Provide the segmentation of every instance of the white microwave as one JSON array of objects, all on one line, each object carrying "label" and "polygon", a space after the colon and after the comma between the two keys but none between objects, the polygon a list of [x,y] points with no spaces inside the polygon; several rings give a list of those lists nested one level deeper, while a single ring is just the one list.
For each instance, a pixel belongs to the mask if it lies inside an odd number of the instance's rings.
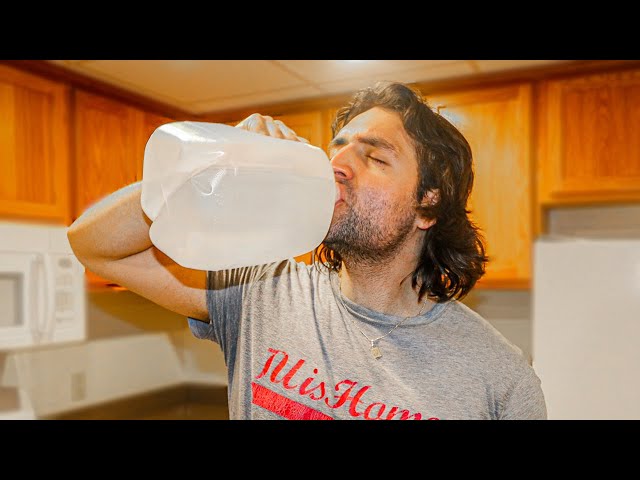
[{"label": "white microwave", "polygon": [[67,238],[68,227],[27,223],[0,221],[0,351],[26,347],[30,347],[86,340],[86,297],[85,268],[74,255]]}]

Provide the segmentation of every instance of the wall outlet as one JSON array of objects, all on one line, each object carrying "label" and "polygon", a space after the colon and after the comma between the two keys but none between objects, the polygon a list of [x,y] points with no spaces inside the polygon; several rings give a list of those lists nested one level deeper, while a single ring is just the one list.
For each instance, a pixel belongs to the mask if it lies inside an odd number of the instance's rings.
[{"label": "wall outlet", "polygon": [[70,375],[70,385],[71,401],[76,402],[81,401],[86,399],[86,372],[77,372]]}]

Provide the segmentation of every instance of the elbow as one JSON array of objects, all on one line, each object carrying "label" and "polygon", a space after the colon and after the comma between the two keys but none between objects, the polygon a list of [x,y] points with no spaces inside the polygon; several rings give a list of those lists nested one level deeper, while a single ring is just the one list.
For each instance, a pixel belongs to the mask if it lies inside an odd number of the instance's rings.
[{"label": "elbow", "polygon": [[77,239],[77,232],[75,227],[75,223],[68,227],[66,234],[67,232],[67,238],[70,246],[75,255],[78,256],[79,250],[79,243]]},{"label": "elbow", "polygon": [[67,230],[67,237],[69,245],[73,253],[78,260],[86,267],[88,262],[90,258],[89,252],[84,243],[82,237],[79,233],[77,227],[74,222]]}]

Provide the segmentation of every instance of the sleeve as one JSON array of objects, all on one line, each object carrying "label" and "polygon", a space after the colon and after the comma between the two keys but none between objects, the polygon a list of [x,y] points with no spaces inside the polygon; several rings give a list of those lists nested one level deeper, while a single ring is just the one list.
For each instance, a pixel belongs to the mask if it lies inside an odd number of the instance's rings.
[{"label": "sleeve", "polygon": [[511,392],[499,419],[504,420],[547,420],[547,415],[546,403],[541,386],[541,382],[532,367],[529,367],[526,372],[520,379],[514,387]]},{"label": "sleeve", "polygon": [[237,340],[243,304],[248,294],[257,282],[263,281],[282,272],[284,266],[289,261],[283,261],[257,266],[217,271],[208,271],[206,279],[206,301],[209,314],[208,322],[188,317],[188,324],[191,331],[194,336],[201,339],[207,339],[219,344],[226,358],[231,352]]},{"label": "sleeve", "polygon": [[206,279],[206,301],[209,315],[208,322],[188,317],[188,321],[192,334],[198,338],[211,340],[224,347],[229,336],[233,336],[234,327],[240,319],[242,308],[242,299],[247,285],[254,276],[255,267],[244,268],[216,271],[208,271]]}]

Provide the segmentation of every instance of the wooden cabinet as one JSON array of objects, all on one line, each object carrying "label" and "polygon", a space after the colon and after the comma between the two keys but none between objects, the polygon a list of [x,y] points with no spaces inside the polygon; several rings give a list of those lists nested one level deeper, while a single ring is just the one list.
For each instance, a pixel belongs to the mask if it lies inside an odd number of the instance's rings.
[{"label": "wooden cabinet", "polygon": [[[305,138],[313,145],[324,148],[323,123],[323,116],[321,111],[313,111],[313,112],[275,116],[272,118],[280,120],[290,128],[294,130],[298,136]],[[312,262],[312,251],[294,258],[297,260],[309,264]]]},{"label": "wooden cabinet", "polygon": [[[74,109],[75,117],[75,152],[76,158],[75,181],[75,208],[73,214],[74,220],[89,207],[115,191],[131,183],[142,180],[145,147],[150,136],[159,125],[171,122],[171,118],[154,114],[108,98],[77,90],[75,97]],[[96,288],[108,282],[87,270],[87,278],[91,287]]]},{"label": "wooden cabinet", "polygon": [[640,201],[640,69],[594,74],[542,82],[539,89],[537,108],[537,171],[538,199],[542,206],[562,204],[579,204],[618,201]]},{"label": "wooden cabinet", "polygon": [[460,129],[470,143],[474,159],[475,181],[469,205],[472,220],[479,226],[485,237],[489,259],[485,275],[478,283],[478,288],[526,288],[530,287],[532,237],[531,126],[532,89],[528,83],[428,97],[431,106]]},{"label": "wooden cabinet", "polygon": [[144,150],[149,137],[158,126],[173,121],[171,118],[154,114],[108,98],[77,90],[75,97],[75,152],[76,156],[75,201],[74,219],[81,215],[83,211],[109,194],[131,183],[141,180],[144,157]]},{"label": "wooden cabinet", "polygon": [[332,123],[339,108],[334,108],[326,109],[322,111],[323,135],[323,139],[321,147],[328,153],[328,147],[330,142],[333,138],[332,131]]},{"label": "wooden cabinet", "polygon": [[134,157],[136,160],[138,169],[136,175],[136,180],[142,180],[142,173],[145,147],[150,137],[155,130],[162,125],[168,123],[175,121],[168,117],[155,114],[154,113],[136,110],[134,120],[136,125],[137,131],[134,141]]},{"label": "wooden cabinet", "polygon": [[29,219],[34,221],[68,225],[70,221],[69,198],[69,88],[63,84],[45,79],[5,65],[0,65],[0,172],[0,217]]},{"label": "wooden cabinet", "polygon": [[320,147],[322,147],[324,142],[323,133],[323,121],[322,112],[318,111],[313,111],[304,113],[275,116],[272,118],[280,120],[296,132],[297,135],[306,139],[313,145]]},{"label": "wooden cabinet", "polygon": [[75,180],[75,204],[74,219],[81,215],[86,209],[117,189],[139,180],[142,162],[137,144],[136,127],[136,109],[126,104],[110,99],[81,91],[75,93],[75,155],[76,159]]}]

